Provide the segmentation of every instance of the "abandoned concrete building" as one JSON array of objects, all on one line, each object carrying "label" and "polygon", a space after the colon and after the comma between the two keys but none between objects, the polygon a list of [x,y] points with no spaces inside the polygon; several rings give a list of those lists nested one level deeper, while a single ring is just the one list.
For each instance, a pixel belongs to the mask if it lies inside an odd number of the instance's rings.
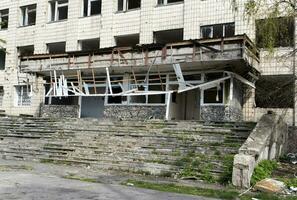
[{"label": "abandoned concrete building", "polygon": [[[262,20],[251,21],[244,17],[244,0],[238,2],[235,10],[229,1],[164,0],[31,0],[2,0],[0,4],[0,38],[5,41],[0,45],[6,50],[0,53],[0,108],[8,115],[27,115],[57,117],[140,119],[193,120],[235,121],[256,121],[269,110],[284,114],[288,123],[295,122],[294,84],[293,77],[295,63],[292,56],[282,57],[293,49],[294,39],[293,29],[286,32],[286,38],[280,33],[274,57],[264,57],[268,53],[261,49],[261,36],[256,34]],[[292,27],[293,19],[279,18],[282,24],[286,23],[288,27]]]}]

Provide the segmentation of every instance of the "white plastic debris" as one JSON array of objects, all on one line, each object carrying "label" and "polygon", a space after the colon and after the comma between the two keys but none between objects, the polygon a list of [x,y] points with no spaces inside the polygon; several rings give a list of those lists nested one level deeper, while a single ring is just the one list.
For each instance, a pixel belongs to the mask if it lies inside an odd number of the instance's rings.
[{"label": "white plastic debris", "polygon": [[127,186],[134,186],[134,184],[132,183],[127,183]]},{"label": "white plastic debris", "polygon": [[297,192],[297,187],[295,187],[291,186],[290,189],[290,191],[295,192]]}]

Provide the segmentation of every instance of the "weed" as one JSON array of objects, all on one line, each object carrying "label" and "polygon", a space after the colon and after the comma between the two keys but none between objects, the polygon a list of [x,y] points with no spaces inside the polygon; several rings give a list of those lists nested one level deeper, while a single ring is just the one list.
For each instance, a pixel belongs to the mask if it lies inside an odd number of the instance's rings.
[{"label": "weed", "polygon": [[262,179],[268,178],[270,177],[274,169],[275,170],[278,166],[278,165],[276,161],[266,160],[262,160],[255,169],[253,175],[252,174],[251,184],[254,185],[259,181],[264,180]]}]

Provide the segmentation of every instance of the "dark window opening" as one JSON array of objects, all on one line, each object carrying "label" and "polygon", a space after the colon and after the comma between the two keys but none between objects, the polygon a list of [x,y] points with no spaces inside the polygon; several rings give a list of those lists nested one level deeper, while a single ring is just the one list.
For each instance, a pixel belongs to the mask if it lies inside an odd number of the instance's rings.
[{"label": "dark window opening", "polygon": [[278,75],[280,76],[262,76],[256,83],[256,97],[255,95],[256,102],[256,106],[262,108],[293,108],[294,106],[294,80],[293,76],[284,76]]},{"label": "dark window opening", "polygon": [[84,3],[83,16],[89,16],[101,14],[101,12],[102,0],[84,0]]},{"label": "dark window opening", "polygon": [[81,50],[84,51],[95,51],[99,49],[100,43],[99,45],[100,40],[97,38],[98,39],[93,39],[83,40],[79,41],[81,46]]},{"label": "dark window opening", "polygon": [[[108,99],[108,104],[122,104],[122,99],[123,101],[125,100],[121,98],[123,97],[121,96],[109,96]],[[121,93],[122,91],[123,90],[119,87],[112,87],[112,90],[114,94]]]},{"label": "dark window opening", "polygon": [[18,52],[19,56],[30,56],[34,54],[34,45],[28,45],[30,46],[26,46],[18,47]]},{"label": "dark window opening", "polygon": [[158,5],[164,5],[174,3],[180,2],[184,2],[184,0],[158,0]]},{"label": "dark window opening", "polygon": [[4,70],[5,69],[6,57],[6,53],[5,49],[0,49],[0,70]]},{"label": "dark window opening", "polygon": [[118,11],[123,11],[124,9],[124,1],[122,0],[118,0]]},{"label": "dark window opening", "polygon": [[210,103],[211,104],[219,103],[223,103],[223,89],[224,85],[222,84],[221,84],[217,87],[212,88],[205,90],[204,91],[204,103],[206,104]]},{"label": "dark window opening", "polygon": [[22,24],[20,25],[25,26],[35,25],[36,21],[36,4],[35,4],[33,5],[32,5],[21,7],[22,17]]},{"label": "dark window opening", "polygon": [[261,48],[274,47],[286,47],[293,46],[294,44],[294,18],[286,17],[281,17],[283,18],[264,19],[260,20],[256,20],[256,40],[257,46]]},{"label": "dark window opening", "polygon": [[183,41],[183,29],[174,29],[176,30],[171,30],[159,31],[154,33],[154,37],[155,43],[165,44],[170,43],[180,42]]},{"label": "dark window opening", "polygon": [[50,19],[51,21],[55,21],[64,20],[68,18],[68,0],[56,0],[58,1],[53,1],[49,2],[50,4],[51,14]]},{"label": "dark window opening", "polygon": [[127,0],[128,7],[127,5],[128,10],[132,9],[136,9],[141,7],[141,0]]},{"label": "dark window opening", "polygon": [[0,30],[3,30],[8,28],[9,11],[8,9],[7,9],[3,10],[1,10],[0,13]]},{"label": "dark window opening", "polygon": [[135,34],[133,35],[117,36],[115,37],[116,45],[116,46],[121,47],[136,46],[138,43],[139,45],[139,34]]},{"label": "dark window opening", "polygon": [[235,35],[235,23],[228,23],[224,24],[219,24],[213,25],[201,26],[201,37],[205,39],[210,38],[218,38],[227,37],[231,37]]},{"label": "dark window opening", "polygon": [[51,54],[61,54],[65,53],[66,47],[66,42],[59,42],[57,43],[51,43],[47,44],[48,53]]}]

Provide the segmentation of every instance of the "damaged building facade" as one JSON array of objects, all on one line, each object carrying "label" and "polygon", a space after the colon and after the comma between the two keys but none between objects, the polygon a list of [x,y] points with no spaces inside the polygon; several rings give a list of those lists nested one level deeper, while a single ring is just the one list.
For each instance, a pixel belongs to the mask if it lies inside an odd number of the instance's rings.
[{"label": "damaged building facade", "polygon": [[[4,41],[0,44],[5,50],[0,53],[0,108],[8,115],[18,115],[22,114],[49,117],[81,117],[131,119],[201,120],[229,121],[256,120],[269,110],[283,113],[291,124],[294,120],[295,106],[294,100],[293,61],[291,56],[282,60],[283,56],[292,50],[294,41],[280,42],[274,57],[266,57],[267,52],[255,47],[261,41],[257,35],[257,27],[260,27],[261,20],[254,21],[248,20],[243,16],[245,0],[240,0],[235,8],[231,1],[162,0],[37,0],[2,0],[0,6],[0,19],[1,23],[0,38]],[[281,88],[286,88],[286,93],[276,94],[276,91],[285,91]],[[277,103],[278,98],[283,99]],[[285,20],[288,24],[291,20]]]}]

